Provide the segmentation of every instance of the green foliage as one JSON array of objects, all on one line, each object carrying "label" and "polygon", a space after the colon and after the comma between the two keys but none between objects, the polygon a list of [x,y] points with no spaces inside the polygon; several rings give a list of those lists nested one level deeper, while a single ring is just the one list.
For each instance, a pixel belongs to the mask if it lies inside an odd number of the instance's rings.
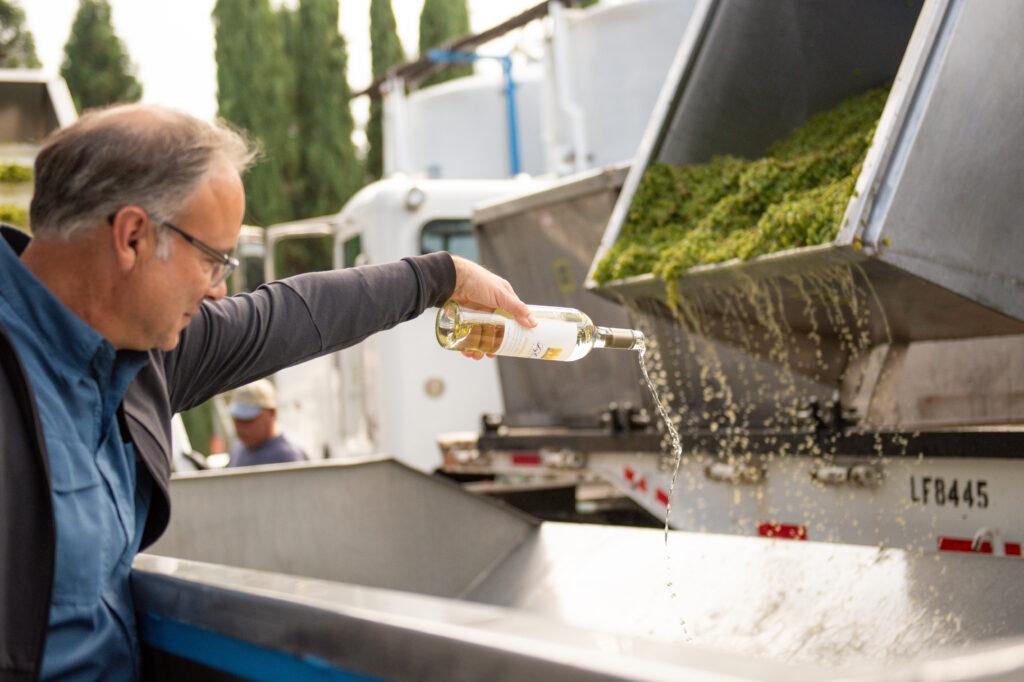
[{"label": "green foliage", "polygon": [[111,9],[107,0],[81,0],[72,26],[70,36],[65,46],[65,57],[60,72],[66,81],[75,104],[80,112],[88,108],[122,102],[135,102],[142,96],[142,86],[134,76],[134,69],[125,47],[115,34],[111,18]]},{"label": "green foliage", "polygon": [[369,106],[369,116],[365,128],[368,145],[364,161],[364,165],[367,182],[371,182],[379,179],[383,176],[384,168],[383,110],[383,102],[379,99],[372,99]]},{"label": "green foliage", "polygon": [[182,419],[193,451],[207,455],[212,454],[210,446],[211,440],[216,430],[214,417],[215,407],[212,399],[181,413]]},{"label": "green foliage", "polygon": [[[430,49],[437,48],[454,39],[468,35],[470,31],[468,10],[466,0],[425,0],[420,17],[419,28],[419,55],[426,55]],[[471,64],[461,64],[448,67],[424,81],[422,85],[427,86],[471,74],[473,70]]]},{"label": "green foliage", "polygon": [[10,205],[0,205],[0,223],[10,224],[27,230],[29,225],[28,211],[21,207]]},{"label": "green foliage", "polygon": [[300,0],[297,10],[273,10],[268,0],[217,0],[213,13],[216,30],[216,55],[218,67],[218,114],[258,138],[265,154],[245,179],[247,198],[247,224],[264,225],[338,211],[363,182],[363,173],[351,138],[354,125],[349,106],[349,90],[345,74],[347,61],[345,41],[338,31],[338,0]]},{"label": "green foliage", "polygon": [[33,181],[33,171],[31,167],[15,163],[0,163],[0,182],[7,183],[27,183]]},{"label": "green foliage", "polygon": [[16,0],[0,0],[0,68],[40,68],[41,64],[36,53],[33,34],[28,29],[24,27],[25,17],[24,11]]},{"label": "green foliage", "polygon": [[213,10],[215,29],[219,116],[245,130],[260,142],[264,155],[245,178],[247,202],[245,223],[265,225],[294,218],[290,197],[291,188],[286,170],[292,162],[295,147],[288,130],[293,121],[292,102],[293,71],[286,54],[281,17],[272,10],[268,0],[217,0]]},{"label": "green foliage", "polygon": [[295,40],[291,41],[291,61],[295,70],[294,114],[298,175],[294,178],[293,195],[293,214],[304,216],[322,215],[339,211],[350,196],[362,186],[363,174],[352,140],[354,124],[349,105],[350,93],[346,77],[347,58],[345,41],[338,31],[338,0],[300,0],[295,21]]},{"label": "green foliage", "polygon": [[[405,55],[397,31],[395,17],[390,0],[371,0],[370,9],[370,30],[372,70],[374,79],[384,74],[390,69],[405,61]],[[366,130],[369,145],[365,161],[366,173],[370,179],[379,179],[383,174],[383,108],[380,100],[372,100],[370,106],[370,110]]]},{"label": "green foliage", "polygon": [[693,266],[723,262],[737,258],[743,260],[782,250],[826,243],[834,240],[889,91],[879,88],[844,102],[833,109],[815,117],[769,149],[766,157],[752,161],[726,156],[716,157],[706,164],[678,167],[656,162],[647,169],[635,193],[619,238],[598,266],[594,276],[600,283],[652,272],[671,283]]}]

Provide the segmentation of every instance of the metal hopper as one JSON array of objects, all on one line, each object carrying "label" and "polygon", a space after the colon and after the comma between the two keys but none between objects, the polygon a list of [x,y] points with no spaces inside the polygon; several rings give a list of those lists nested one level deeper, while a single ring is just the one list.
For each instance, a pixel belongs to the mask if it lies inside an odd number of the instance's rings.
[{"label": "metal hopper", "polygon": [[133,581],[149,680],[162,680],[283,679],[350,680],[791,680],[936,680],[1015,679],[1024,668],[1024,618],[1011,596],[1024,589],[1024,575],[1002,562],[961,555],[930,556],[910,551],[593,525],[540,522],[389,460],[369,460],[355,464],[298,463],[183,475],[171,481],[174,515],[166,535],[134,564]]},{"label": "metal hopper", "polygon": [[[754,158],[813,115],[870,88],[892,82],[892,88],[837,237],[830,245],[793,249],[750,260],[693,268],[674,283],[683,298],[699,302],[706,336],[733,341],[738,335],[723,322],[725,305],[745,296],[753,309],[767,304],[791,337],[791,366],[826,383],[837,384],[849,350],[840,327],[854,318],[873,344],[1013,334],[1024,331],[1024,229],[1024,205],[1018,199],[1024,183],[1024,159],[1016,144],[1024,138],[1024,89],[1020,84],[1019,64],[1024,63],[1024,16],[1018,3],[927,0],[923,3],[881,0],[820,3],[809,1],[710,0],[701,4],[691,21],[591,267],[588,286],[603,255],[617,239],[642,174],[652,163],[695,164],[722,153]],[[649,275],[608,283],[600,290],[609,296],[656,307],[668,303],[667,282]],[[750,352],[765,355],[757,340],[765,336],[747,331]],[[849,286],[835,286],[833,276],[807,274],[843,272]],[[770,292],[759,300],[748,293],[757,290]]]}]

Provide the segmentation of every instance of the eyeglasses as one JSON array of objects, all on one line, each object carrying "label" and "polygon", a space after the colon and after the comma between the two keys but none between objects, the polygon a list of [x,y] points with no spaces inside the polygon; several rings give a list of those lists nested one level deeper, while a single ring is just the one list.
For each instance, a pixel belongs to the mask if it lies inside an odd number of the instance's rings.
[{"label": "eyeglasses", "polygon": [[[215,288],[225,281],[239,265],[238,259],[222,253],[169,222],[165,221],[160,224],[175,232],[214,261],[210,276],[210,288]],[[108,216],[108,222],[113,225],[115,213]]]},{"label": "eyeglasses", "polygon": [[215,288],[225,281],[239,265],[239,260],[218,251],[169,222],[165,221],[161,225],[174,231],[192,245],[214,260],[214,266],[211,272],[211,279],[210,288]]}]

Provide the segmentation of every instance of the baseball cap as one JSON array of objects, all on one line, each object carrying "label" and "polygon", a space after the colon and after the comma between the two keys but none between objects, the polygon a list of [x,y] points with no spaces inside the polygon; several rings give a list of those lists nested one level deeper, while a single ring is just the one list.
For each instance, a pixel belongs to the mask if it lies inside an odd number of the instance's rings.
[{"label": "baseball cap", "polygon": [[236,389],[232,394],[232,399],[228,409],[229,415],[234,418],[244,420],[256,419],[263,409],[276,409],[276,393],[273,385],[268,379],[261,379]]}]

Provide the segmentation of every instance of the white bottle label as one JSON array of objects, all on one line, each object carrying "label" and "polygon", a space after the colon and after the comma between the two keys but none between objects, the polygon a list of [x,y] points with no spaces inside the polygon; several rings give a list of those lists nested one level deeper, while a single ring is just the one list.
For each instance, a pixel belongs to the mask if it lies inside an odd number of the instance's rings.
[{"label": "white bottle label", "polygon": [[512,320],[506,320],[503,340],[496,353],[500,355],[540,359],[561,360],[570,356],[576,345],[578,330],[577,325],[573,322],[558,320],[542,320],[535,328],[526,328]]}]

